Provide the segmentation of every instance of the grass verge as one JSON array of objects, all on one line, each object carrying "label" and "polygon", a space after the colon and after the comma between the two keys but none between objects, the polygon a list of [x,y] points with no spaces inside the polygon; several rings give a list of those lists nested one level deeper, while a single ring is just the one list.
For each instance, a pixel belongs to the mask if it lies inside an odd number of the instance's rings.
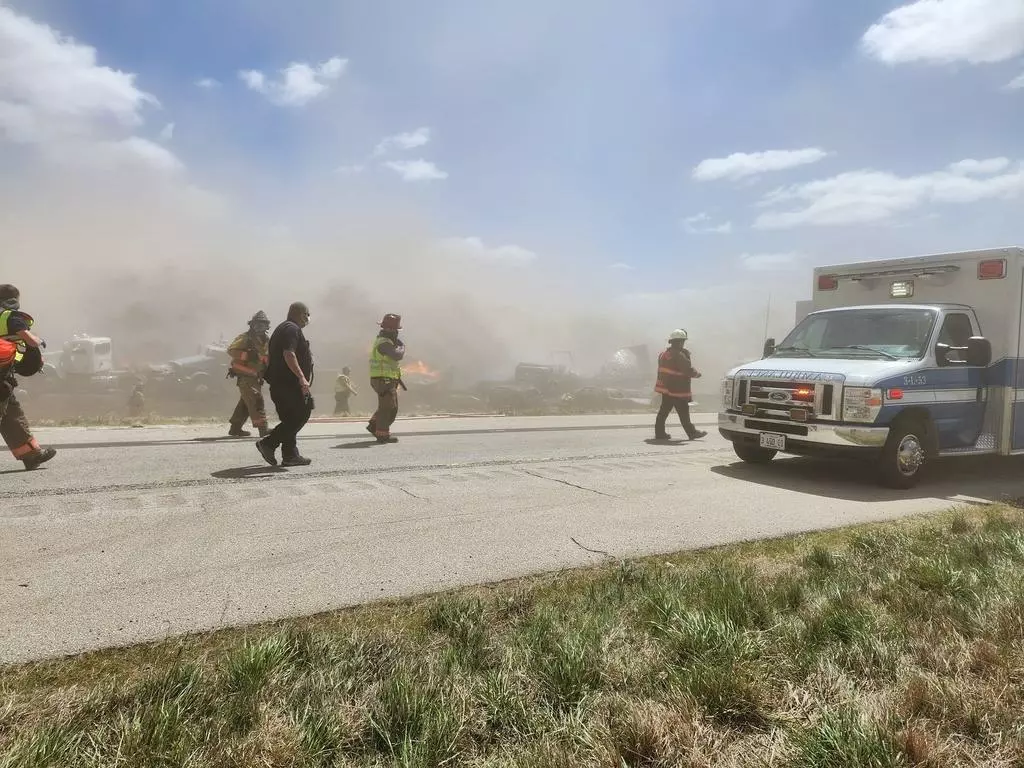
[{"label": "grass verge", "polygon": [[266,625],[8,668],[0,679],[0,764],[4,768],[99,766],[530,766],[781,766],[825,768],[909,766],[1024,765],[1024,512],[1006,506],[952,511],[947,515],[633,561]]}]

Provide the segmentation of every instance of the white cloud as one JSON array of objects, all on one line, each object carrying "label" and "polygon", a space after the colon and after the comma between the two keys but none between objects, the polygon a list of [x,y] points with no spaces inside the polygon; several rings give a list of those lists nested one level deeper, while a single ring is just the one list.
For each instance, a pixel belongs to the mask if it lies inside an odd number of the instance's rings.
[{"label": "white cloud", "polygon": [[209,90],[220,86],[220,82],[212,78],[201,78],[195,82],[197,87]]},{"label": "white cloud", "polygon": [[278,106],[293,107],[301,107],[321,96],[328,90],[330,82],[337,80],[342,74],[347,66],[347,59],[334,57],[314,67],[303,62],[293,62],[279,72],[281,76],[277,81],[268,79],[264,73],[258,70],[244,70],[239,72],[239,76],[249,89],[264,94],[271,103]]},{"label": "white cloud", "polygon": [[172,141],[175,128],[175,123],[172,122],[167,124],[161,131],[159,135],[159,139],[164,142]]},{"label": "white cloud", "polygon": [[861,44],[868,55],[890,65],[914,62],[942,64],[957,62],[980,64],[1006,61],[1024,53],[1024,2],[1020,0],[918,0],[890,11],[864,33]]},{"label": "white cloud", "polygon": [[784,269],[795,266],[802,258],[800,254],[793,252],[783,252],[781,253],[765,253],[745,254],[741,255],[740,260],[744,267],[751,271],[766,271]]},{"label": "white cloud", "polygon": [[62,162],[135,161],[162,170],[177,169],[182,165],[170,152],[146,140],[129,135],[143,123],[142,111],[147,106],[159,106],[158,99],[135,86],[136,75],[98,65],[96,48],[81,43],[6,7],[0,6],[0,137],[18,143],[36,145],[46,157]]},{"label": "white cloud", "polygon": [[1017,77],[1013,80],[1008,83],[1005,87],[1006,90],[1017,90],[1024,89],[1024,73],[1023,73]]},{"label": "white cloud", "polygon": [[703,233],[726,234],[731,233],[733,228],[732,223],[728,221],[718,225],[710,224],[711,218],[707,213],[702,212],[684,219],[683,224],[687,232],[695,234]]},{"label": "white cloud", "polygon": [[819,148],[805,148],[796,150],[771,150],[753,153],[735,153],[723,158],[713,158],[704,160],[693,169],[692,176],[695,180],[704,181],[726,179],[737,180],[769,172],[785,170],[821,161],[828,156],[827,152]]},{"label": "white cloud", "polygon": [[494,247],[487,247],[479,237],[465,237],[463,238],[448,238],[439,242],[438,246],[441,250],[452,254],[486,262],[496,262],[515,265],[524,265],[537,260],[537,254],[527,249],[517,245],[505,245]]},{"label": "white cloud", "polygon": [[448,178],[448,173],[440,169],[432,162],[421,159],[405,161],[390,161],[384,164],[396,172],[406,181],[414,182],[419,181],[442,180]]},{"label": "white cloud", "polygon": [[420,127],[413,131],[402,133],[388,137],[380,141],[374,150],[373,156],[380,156],[394,149],[404,150],[408,150],[426,145],[431,139],[430,127]]},{"label": "white cloud", "polygon": [[337,170],[338,173],[347,175],[351,175],[361,173],[365,168],[365,166],[361,164],[353,164],[351,165],[346,165],[340,166]]},{"label": "white cloud", "polygon": [[755,227],[762,229],[782,229],[803,226],[834,226],[878,222],[931,203],[964,204],[989,199],[1014,197],[1024,192],[1024,163],[1011,168],[1007,158],[993,158],[985,160],[963,160],[939,171],[903,178],[892,173],[867,169],[843,173],[831,178],[778,189],[762,198],[759,207],[774,207],[787,202],[796,202],[798,207],[787,211],[765,212],[756,219]]},{"label": "white cloud", "polygon": [[1007,157],[998,157],[982,160],[966,159],[949,165],[948,170],[954,174],[973,175],[988,175],[998,173],[1010,166],[1011,162]]}]

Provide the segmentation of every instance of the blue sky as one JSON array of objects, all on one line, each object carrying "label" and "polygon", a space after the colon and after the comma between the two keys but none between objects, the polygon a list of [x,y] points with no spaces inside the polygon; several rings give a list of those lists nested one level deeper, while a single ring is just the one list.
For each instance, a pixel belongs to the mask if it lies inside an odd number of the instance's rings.
[{"label": "blue sky", "polygon": [[[495,260],[536,253],[535,264],[598,283],[603,294],[670,292],[745,280],[755,285],[808,283],[811,264],[1024,242],[1024,86],[1024,21],[1021,0],[832,0],[584,2],[436,0],[306,0],[300,4],[262,0],[46,0],[1,2],[25,24],[46,25],[96,51],[94,67],[135,74],[130,86],[159,100],[160,108],[84,84],[80,92],[95,100],[77,112],[91,141],[133,135],[153,144],[130,148],[164,169],[177,162],[176,180],[222,196],[260,225],[293,226],[314,198],[328,211],[396,205],[424,217],[440,238],[473,238],[462,243]],[[20,46],[24,66],[0,63],[0,105],[29,102],[45,122],[51,90],[33,85],[31,68],[50,54],[32,54],[37,41]],[[314,69],[331,61],[315,97],[273,90],[282,69],[296,62]],[[42,139],[14,135],[0,110],[0,148],[47,152]],[[46,76],[89,65],[57,61]],[[141,118],[131,126],[104,98]],[[372,156],[380,141],[402,135],[385,153]]]}]

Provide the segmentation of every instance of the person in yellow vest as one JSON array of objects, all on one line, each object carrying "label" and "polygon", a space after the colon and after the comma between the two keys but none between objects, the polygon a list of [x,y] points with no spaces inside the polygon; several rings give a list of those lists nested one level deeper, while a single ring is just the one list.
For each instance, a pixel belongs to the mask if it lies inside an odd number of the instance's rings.
[{"label": "person in yellow vest", "polygon": [[15,394],[17,383],[14,374],[30,376],[42,369],[41,349],[45,347],[45,342],[31,331],[34,321],[32,317],[20,310],[20,292],[13,284],[0,285],[0,367],[0,433],[15,459],[22,461],[27,470],[33,470],[56,455],[56,450],[48,447],[41,447],[32,434],[25,414]]},{"label": "person in yellow vest", "polygon": [[378,396],[378,408],[371,418],[366,428],[381,443],[396,443],[398,439],[390,434],[390,429],[398,414],[398,388],[405,386],[401,378],[400,361],[404,358],[405,348],[397,333],[402,329],[400,315],[386,314],[380,324],[381,329],[372,346],[370,356],[370,379],[371,387]]},{"label": "person in yellow vest", "polygon": [[349,415],[350,411],[349,400],[352,395],[357,395],[358,393],[351,381],[350,375],[351,371],[347,366],[342,369],[342,373],[337,376],[335,384],[335,403],[334,415]]},{"label": "person in yellow vest", "polygon": [[239,390],[240,398],[230,419],[229,435],[235,437],[248,437],[251,433],[241,428],[248,418],[263,437],[269,434],[264,398],[261,391],[268,360],[269,330],[270,322],[264,311],[260,310],[249,320],[249,330],[237,336],[228,347],[227,351],[232,360],[227,376],[235,378]]}]

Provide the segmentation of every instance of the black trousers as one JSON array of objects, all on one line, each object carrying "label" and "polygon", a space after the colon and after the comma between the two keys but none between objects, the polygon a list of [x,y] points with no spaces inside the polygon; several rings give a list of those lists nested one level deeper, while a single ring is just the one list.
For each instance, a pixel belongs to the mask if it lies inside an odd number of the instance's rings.
[{"label": "black trousers", "polygon": [[655,436],[665,435],[667,418],[672,410],[676,410],[682,426],[688,437],[692,439],[697,430],[691,420],[689,411],[690,399],[672,397],[663,394],[661,406],[657,415],[655,425]]},{"label": "black trousers", "polygon": [[276,450],[280,444],[283,458],[293,458],[298,456],[297,436],[310,417],[311,410],[305,397],[298,385],[278,385],[270,384],[270,395],[276,409],[280,421],[264,440],[265,444]]}]

